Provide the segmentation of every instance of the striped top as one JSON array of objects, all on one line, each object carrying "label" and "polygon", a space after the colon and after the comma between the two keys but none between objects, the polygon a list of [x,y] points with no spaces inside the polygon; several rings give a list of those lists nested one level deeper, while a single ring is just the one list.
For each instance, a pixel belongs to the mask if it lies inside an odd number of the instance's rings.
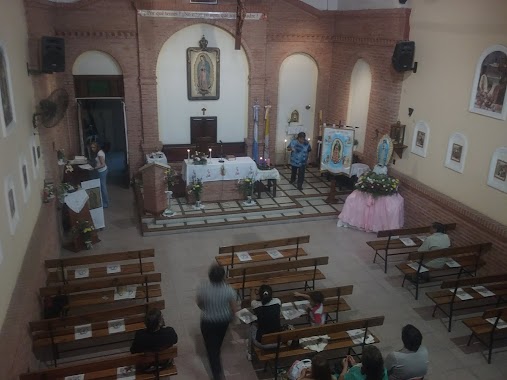
[{"label": "striped top", "polygon": [[225,322],[233,320],[233,313],[230,304],[236,300],[236,293],[229,285],[224,282],[217,284],[213,284],[209,282],[202,282],[198,289],[197,296],[198,304],[202,311],[201,318],[203,321],[212,322]]}]

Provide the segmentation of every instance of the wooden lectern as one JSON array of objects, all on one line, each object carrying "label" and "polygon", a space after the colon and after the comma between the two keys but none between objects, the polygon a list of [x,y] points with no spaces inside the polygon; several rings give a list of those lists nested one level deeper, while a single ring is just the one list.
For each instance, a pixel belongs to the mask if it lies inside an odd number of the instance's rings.
[{"label": "wooden lectern", "polygon": [[145,211],[153,215],[161,215],[167,206],[167,197],[165,192],[167,189],[166,176],[165,172],[171,167],[161,163],[151,163],[143,166],[140,170],[142,177],[144,192],[144,211]]}]

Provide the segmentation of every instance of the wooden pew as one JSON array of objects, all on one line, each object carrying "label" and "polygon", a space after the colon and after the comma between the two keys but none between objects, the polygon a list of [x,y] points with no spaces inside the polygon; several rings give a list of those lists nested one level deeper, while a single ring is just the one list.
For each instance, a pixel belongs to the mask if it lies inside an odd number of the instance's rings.
[{"label": "wooden pew", "polygon": [[[363,347],[367,336],[372,333],[369,328],[383,325],[384,321],[384,316],[373,317],[343,322],[327,324],[322,326],[308,327],[268,334],[262,335],[261,344],[277,344],[276,349],[268,351],[262,350],[256,347],[254,349],[256,353],[258,360],[265,363],[274,362],[274,367],[275,379],[277,379],[280,359],[312,356],[317,353],[300,347],[299,345],[295,347],[288,343],[304,338],[318,336],[327,334],[331,338],[328,343],[323,352],[325,352],[342,349],[347,349],[349,355],[355,347]],[[354,343],[346,331],[355,329],[365,329],[364,340],[358,344]],[[379,342],[378,338],[372,334],[375,340],[375,344]]]},{"label": "wooden pew", "polygon": [[[47,280],[47,284],[64,283],[71,281],[109,277],[117,277],[122,275],[143,274],[155,271],[154,262],[145,260],[155,256],[154,249],[144,249],[146,250],[119,252],[79,257],[74,257],[63,259],[45,260],[45,266],[48,271]],[[86,268],[89,276],[78,278],[86,272]],[[118,266],[114,269],[111,264]],[[108,264],[110,269],[108,274]]]},{"label": "wooden pew", "polygon": [[[483,344],[488,348],[488,364],[491,364],[492,351],[494,343],[499,340],[507,338],[507,328],[500,329],[498,326],[501,321],[506,322],[507,320],[507,307],[503,307],[485,311],[482,316],[466,319],[463,322],[472,332],[467,345],[469,346],[474,337],[478,339]],[[493,324],[486,320],[492,318]]]},{"label": "wooden pew", "polygon": [[[384,272],[387,273],[388,257],[398,255],[405,254],[412,251],[422,245],[423,241],[416,236],[431,233],[432,229],[432,226],[425,226],[423,227],[407,228],[379,231],[376,237],[383,240],[368,241],[367,243],[375,252],[373,263],[374,261],[375,264],[377,256],[384,261]],[[415,245],[413,246],[406,246],[398,237],[409,237],[414,241]],[[446,231],[454,230],[456,226],[455,222],[448,224],[444,224]],[[381,255],[382,250],[384,252],[384,256]]]},{"label": "wooden pew", "polygon": [[[32,338],[32,346],[34,350],[44,347],[51,346],[53,355],[53,359],[55,367],[57,366],[57,361],[60,357],[59,345],[67,343],[76,342],[82,343],[88,347],[85,342],[95,339],[114,335],[119,336],[134,332],[145,328],[144,319],[147,311],[153,308],[163,310],[166,303],[162,300],[144,304],[115,309],[106,311],[100,311],[83,315],[60,318],[55,318],[29,322]],[[123,320],[124,330],[112,333],[109,332],[109,321],[116,321]],[[90,324],[91,337],[77,338],[76,335],[79,328]]]},{"label": "wooden pew", "polygon": [[[434,317],[437,309],[441,310],[449,319],[448,326],[448,331],[451,331],[452,318],[455,311],[478,308],[477,307],[493,306],[498,307],[505,299],[507,295],[507,273],[485,276],[454,280],[444,281],[441,286],[442,290],[425,293],[435,304],[432,316]],[[472,288],[476,286],[483,286],[495,294],[494,296],[484,297]],[[455,295],[459,287],[474,298],[467,300],[462,300]]]},{"label": "wooden pew", "polygon": [[[163,377],[173,376],[177,375],[177,369],[174,362],[166,368],[160,369],[159,364],[177,357],[177,347],[176,346],[154,353],[124,354],[93,360],[82,361],[53,368],[21,374],[19,380],[61,380],[68,376],[75,376],[84,375],[84,379],[103,380],[117,379],[118,373],[122,374],[126,370],[135,375],[136,380],[157,380]],[[154,373],[145,373],[136,369],[144,366],[154,364]]]},{"label": "wooden pew", "polygon": [[[414,284],[416,289],[415,299],[418,300],[419,286],[421,278],[420,274],[424,272],[424,267],[430,274],[441,273],[438,277],[449,276],[457,276],[458,279],[464,274],[475,276],[480,266],[484,265],[484,261],[480,259],[486,251],[491,248],[492,243],[481,243],[473,245],[421,252],[411,252],[408,256],[408,261],[395,266],[405,275],[402,284],[402,288],[407,279]],[[445,266],[441,269],[429,268],[423,266],[423,260],[431,260],[446,257],[452,258],[461,266],[458,268],[452,268]],[[408,265],[415,262],[416,270]]]},{"label": "wooden pew", "polygon": [[[275,260],[267,253],[266,249],[271,249],[290,246],[296,246],[292,248],[278,249],[278,251],[282,254],[284,259],[290,259],[295,258],[296,260],[301,256],[308,256],[304,249],[299,245],[309,243],[310,239],[309,235],[304,236],[301,236],[263,241],[236,245],[219,247],[219,254],[216,258],[217,263],[221,266],[227,267],[227,270],[239,264],[247,264]],[[251,257],[253,261],[242,262],[236,257],[236,253],[247,251]]]},{"label": "wooden pew", "polygon": [[68,307],[72,314],[73,309],[87,306],[98,305],[111,305],[120,301],[115,301],[115,293],[118,287],[132,285],[136,285],[136,292],[134,298],[123,301],[142,300],[148,302],[153,299],[161,296],[161,286],[160,288],[161,277],[161,273],[148,273],[150,274],[123,276],[112,278],[99,279],[92,281],[81,281],[60,285],[54,285],[46,287],[40,289],[40,295],[43,297],[61,295],[68,295]]},{"label": "wooden pew", "polygon": [[278,285],[304,282],[304,290],[314,289],[316,280],[326,279],[318,267],[323,265],[327,265],[329,261],[329,257],[318,257],[316,258],[309,258],[300,260],[259,265],[251,264],[244,265],[238,268],[231,268],[227,280],[231,287],[241,293],[241,298],[245,299],[245,289],[256,289],[263,284],[274,285]]}]

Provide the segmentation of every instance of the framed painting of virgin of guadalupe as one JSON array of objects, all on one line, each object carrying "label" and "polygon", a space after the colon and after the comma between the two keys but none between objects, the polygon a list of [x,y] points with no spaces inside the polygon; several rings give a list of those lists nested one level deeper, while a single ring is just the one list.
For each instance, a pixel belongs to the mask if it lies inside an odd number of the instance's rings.
[{"label": "framed painting of virgin of guadalupe", "polygon": [[220,95],[220,50],[217,48],[207,48],[208,42],[203,35],[199,43],[199,47],[191,47],[187,49],[187,88],[189,100],[218,100]]},{"label": "framed painting of virgin of guadalupe", "polygon": [[325,128],[323,133],[322,152],[320,167],[320,171],[326,171],[333,174],[343,174],[350,175],[352,162],[354,135],[354,129],[341,129]]}]

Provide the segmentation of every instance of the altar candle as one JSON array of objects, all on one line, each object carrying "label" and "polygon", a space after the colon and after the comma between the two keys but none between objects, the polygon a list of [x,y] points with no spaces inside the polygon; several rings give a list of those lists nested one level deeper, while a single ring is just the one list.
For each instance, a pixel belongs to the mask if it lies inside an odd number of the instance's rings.
[{"label": "altar candle", "polygon": [[267,159],[266,160],[267,166],[270,166],[270,158],[269,158]]},{"label": "altar candle", "polygon": [[190,149],[187,149],[187,159],[190,159]]},{"label": "altar candle", "polygon": [[263,157],[260,157],[260,160],[259,162],[262,166]]},{"label": "altar candle", "polygon": [[212,156],[212,150],[213,149],[209,148],[209,157],[211,160]]}]

